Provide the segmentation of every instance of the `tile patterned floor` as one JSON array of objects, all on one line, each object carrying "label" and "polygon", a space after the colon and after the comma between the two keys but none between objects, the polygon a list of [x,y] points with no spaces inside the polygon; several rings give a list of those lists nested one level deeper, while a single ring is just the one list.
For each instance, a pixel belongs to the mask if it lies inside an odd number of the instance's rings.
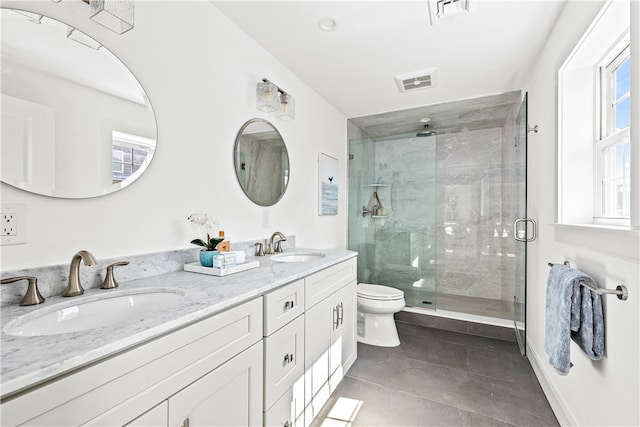
[{"label": "tile patterned floor", "polygon": [[[338,426],[559,426],[557,421],[527,360],[519,355],[517,343],[399,322],[398,326],[401,342],[400,347],[386,348],[358,344],[358,358],[314,424],[325,427]],[[350,415],[333,415],[341,411]]]}]

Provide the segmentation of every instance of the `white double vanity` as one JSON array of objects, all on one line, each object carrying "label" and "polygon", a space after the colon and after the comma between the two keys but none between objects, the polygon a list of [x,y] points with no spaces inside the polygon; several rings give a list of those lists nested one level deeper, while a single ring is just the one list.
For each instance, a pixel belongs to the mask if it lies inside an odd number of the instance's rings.
[{"label": "white double vanity", "polygon": [[[226,277],[216,277],[186,272],[174,272],[125,282],[114,292],[91,288],[82,298],[107,298],[118,293],[179,290],[183,296],[178,303],[130,323],[119,323],[117,317],[103,327],[67,333],[29,336],[2,334],[2,388],[1,425],[90,425],[169,426],[174,427],[256,425],[281,426],[309,426],[356,358],[356,253],[348,251],[316,251],[325,256],[309,262],[275,263],[268,257],[260,257],[261,267]],[[3,328],[13,319],[50,307],[73,304],[73,298],[52,298],[39,307],[4,306],[2,314]]]}]

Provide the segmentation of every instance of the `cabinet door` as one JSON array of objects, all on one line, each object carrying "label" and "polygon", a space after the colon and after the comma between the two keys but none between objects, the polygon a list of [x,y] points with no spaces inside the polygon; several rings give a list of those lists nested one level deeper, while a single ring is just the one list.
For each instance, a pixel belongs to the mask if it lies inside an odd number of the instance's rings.
[{"label": "cabinet door", "polygon": [[263,367],[263,348],[262,343],[258,343],[233,358],[173,396],[169,400],[169,427],[175,427],[187,425],[191,427],[204,426],[249,426],[262,424],[262,411],[263,389],[262,385]]},{"label": "cabinet door", "polygon": [[348,369],[355,359],[356,355],[356,283],[355,281],[341,289],[332,296],[331,346],[329,351],[330,375],[331,392],[337,385],[342,379],[345,369]]}]

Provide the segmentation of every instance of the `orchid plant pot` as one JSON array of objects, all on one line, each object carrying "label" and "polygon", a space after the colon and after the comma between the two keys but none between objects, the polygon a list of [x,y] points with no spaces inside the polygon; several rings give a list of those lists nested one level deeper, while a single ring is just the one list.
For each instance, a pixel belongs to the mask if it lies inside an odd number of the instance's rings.
[{"label": "orchid plant pot", "polygon": [[218,250],[207,250],[209,251],[202,250],[204,251],[200,251],[199,256],[200,262],[202,266],[207,267],[213,267],[213,263],[214,257],[218,254]]}]

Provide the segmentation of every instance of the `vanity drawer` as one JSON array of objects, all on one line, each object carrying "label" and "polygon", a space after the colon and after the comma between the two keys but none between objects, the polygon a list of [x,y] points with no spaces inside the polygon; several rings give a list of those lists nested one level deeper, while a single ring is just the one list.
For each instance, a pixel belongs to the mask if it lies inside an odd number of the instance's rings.
[{"label": "vanity drawer", "polygon": [[336,265],[335,265],[313,274],[305,278],[305,307],[307,310],[352,281],[356,280],[357,274],[357,258],[353,258]]},{"label": "vanity drawer", "polygon": [[268,336],[304,312],[304,280],[299,280],[264,295],[264,336]]},{"label": "vanity drawer", "polygon": [[289,389],[273,406],[270,410],[264,413],[264,427],[303,427],[304,419],[303,397],[297,396],[294,389]]},{"label": "vanity drawer", "polygon": [[281,396],[298,382],[304,383],[304,316],[300,316],[270,336],[264,339],[264,408],[267,412]]}]

